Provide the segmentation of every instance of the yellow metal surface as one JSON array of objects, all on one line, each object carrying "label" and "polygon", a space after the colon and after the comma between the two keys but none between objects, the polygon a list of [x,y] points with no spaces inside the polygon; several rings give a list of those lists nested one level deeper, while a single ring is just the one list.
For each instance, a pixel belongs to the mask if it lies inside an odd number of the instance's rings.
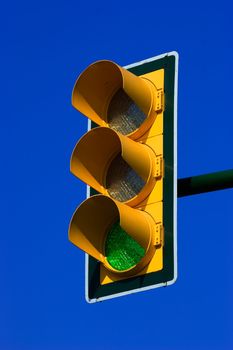
[{"label": "yellow metal surface", "polygon": [[[141,76],[142,79],[143,78],[151,81],[157,88],[160,92],[158,96],[157,97],[159,102],[158,102],[161,108],[161,110],[158,110],[156,115],[156,119],[155,120],[149,129],[143,131],[145,132],[140,136],[140,140],[148,144],[149,140],[147,140],[151,137],[155,137],[157,135],[163,134],[163,114],[165,103],[164,105],[166,96],[164,94],[164,69],[161,69]],[[153,142],[153,147],[157,147],[155,142]],[[161,103],[161,99],[162,97],[162,101]]]},{"label": "yellow metal surface", "polygon": [[[137,276],[161,270],[163,266],[163,182],[164,171],[163,148],[163,112],[165,107],[164,82],[164,69],[149,73],[139,77],[134,75],[111,61],[99,61],[88,67],[80,76],[73,89],[72,102],[73,106],[101,127],[93,129],[83,136],[76,146],[72,154],[70,167],[73,174],[105,196],[93,196],[82,203],[75,213],[70,223],[69,234],[70,240],[77,246],[101,262],[100,267],[100,284],[108,284],[132,276]],[[126,271],[120,272],[113,269],[107,262],[104,251],[104,245],[106,233],[118,216],[121,227],[146,250],[145,257],[135,266]],[[146,183],[138,195],[123,203],[110,199],[106,186],[106,173],[114,157],[119,153],[127,163]],[[123,89],[126,93],[146,115],[147,117],[140,127],[126,137],[109,128],[107,112],[111,99],[119,89]]]},{"label": "yellow metal surface", "polygon": [[157,90],[156,101],[155,110],[158,111],[162,111],[164,107],[164,94],[163,89],[159,89],[161,90]]},{"label": "yellow metal surface", "polygon": [[69,238],[72,243],[84,251],[98,260],[104,263],[104,253],[103,249],[105,237],[106,233],[109,228],[114,222],[118,216],[118,212],[117,208],[114,203],[110,198],[103,196],[93,196],[81,203],[81,204],[76,210],[70,222],[69,231]]}]

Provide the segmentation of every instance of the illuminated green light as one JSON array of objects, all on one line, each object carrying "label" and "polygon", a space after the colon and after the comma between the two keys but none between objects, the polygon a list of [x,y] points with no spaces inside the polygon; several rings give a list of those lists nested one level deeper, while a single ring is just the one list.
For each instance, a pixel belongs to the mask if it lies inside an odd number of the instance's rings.
[{"label": "illuminated green light", "polygon": [[123,230],[117,221],[112,227],[107,236],[105,244],[105,252],[108,263],[115,269],[119,271],[123,271],[128,269],[132,267],[138,263],[142,258],[145,254],[145,249],[142,247],[131,237]]}]

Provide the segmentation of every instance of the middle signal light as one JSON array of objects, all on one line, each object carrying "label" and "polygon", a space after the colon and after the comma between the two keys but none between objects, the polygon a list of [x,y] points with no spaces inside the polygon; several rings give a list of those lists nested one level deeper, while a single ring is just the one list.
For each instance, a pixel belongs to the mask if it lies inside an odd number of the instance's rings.
[{"label": "middle signal light", "polygon": [[155,184],[156,180],[156,155],[152,149],[148,146],[134,141],[127,137],[122,135],[111,129],[106,127],[98,127],[91,130],[82,137],[77,144],[73,152],[71,159],[71,172],[98,192],[131,206],[135,206],[148,196]]}]

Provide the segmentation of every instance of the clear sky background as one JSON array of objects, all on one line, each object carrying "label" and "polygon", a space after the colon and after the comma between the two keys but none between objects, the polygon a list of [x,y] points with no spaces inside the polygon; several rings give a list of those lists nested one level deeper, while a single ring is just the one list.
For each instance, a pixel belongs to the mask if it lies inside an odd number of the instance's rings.
[{"label": "clear sky background", "polygon": [[86,131],[87,119],[72,108],[70,100],[73,86],[78,75],[87,65],[99,59],[109,59],[125,65],[176,49],[180,56],[179,71],[178,126],[178,177],[184,177],[233,168],[233,115],[232,111],[233,47],[232,5],[230,1],[117,1],[30,1],[12,1],[2,5],[1,34],[1,170],[0,293],[0,350],[118,350],[158,349],[163,350],[184,350],[233,350],[233,252],[233,189],[178,199],[178,281],[172,286],[94,304],[87,304],[84,298],[84,254],[73,246],[67,239],[68,224],[74,209],[85,197],[86,186],[69,173],[69,159],[75,143]]}]

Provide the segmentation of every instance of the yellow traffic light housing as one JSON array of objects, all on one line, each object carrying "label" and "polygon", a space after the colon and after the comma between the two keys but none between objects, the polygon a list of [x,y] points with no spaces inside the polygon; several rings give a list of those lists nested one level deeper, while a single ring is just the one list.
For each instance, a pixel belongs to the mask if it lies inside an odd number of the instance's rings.
[{"label": "yellow traffic light housing", "polygon": [[[155,274],[160,272],[159,281],[149,282],[151,286],[167,283],[167,250],[172,232],[167,232],[164,220],[164,210],[165,176],[171,171],[171,164],[166,163],[164,133],[164,127],[167,97],[165,92],[167,73],[167,62],[158,69],[150,70],[141,74],[134,74],[113,62],[104,60],[96,62],[88,67],[79,77],[73,90],[72,101],[73,106],[92,121],[92,127],[77,143],[72,153],[70,167],[72,173],[90,186],[92,196],[84,201],[76,210],[71,220],[69,231],[70,241],[88,254],[87,279],[87,300],[91,302],[135,291],[139,288],[127,287],[127,282],[136,286],[142,276],[153,280]],[[172,250],[172,273],[172,282],[176,277],[176,272],[174,266],[174,248],[175,240],[173,237]],[[174,172],[172,167],[172,178],[173,184],[168,196],[174,201]],[[148,280],[144,286],[142,282],[142,289],[148,288]],[[174,141],[172,147],[168,152],[173,152],[174,146]],[[174,222],[174,210],[172,210],[172,219]],[[95,265],[94,271],[90,265]]]}]

